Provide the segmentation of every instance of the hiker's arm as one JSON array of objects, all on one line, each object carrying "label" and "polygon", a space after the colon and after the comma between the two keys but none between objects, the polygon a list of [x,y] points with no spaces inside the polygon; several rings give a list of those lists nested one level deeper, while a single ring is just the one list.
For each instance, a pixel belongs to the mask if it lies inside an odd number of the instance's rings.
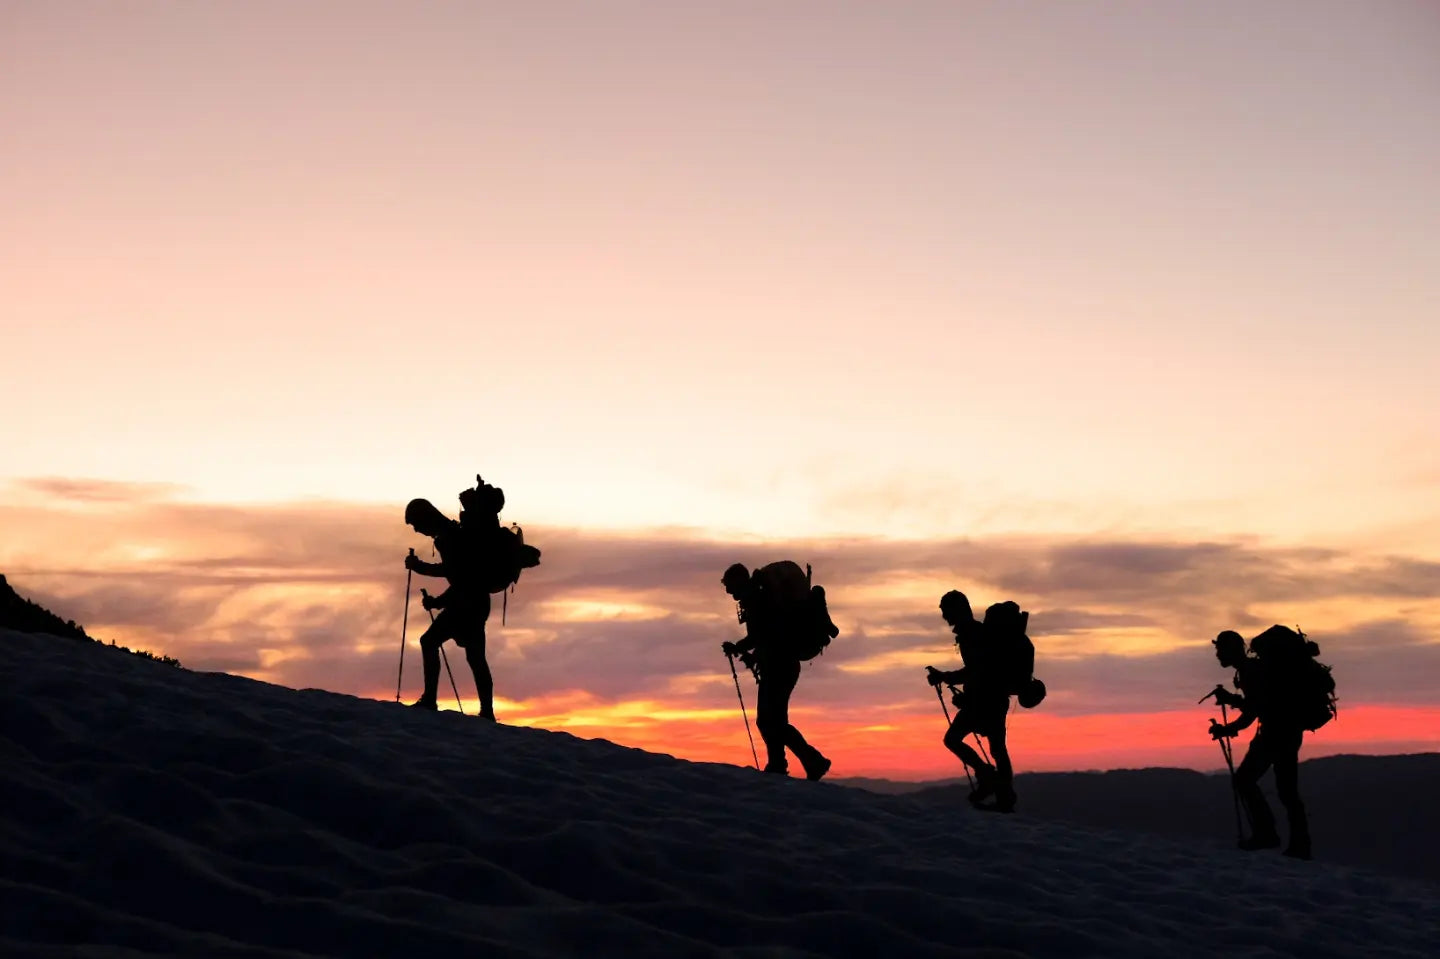
[{"label": "hiker's arm", "polygon": [[1212,723],[1212,734],[1215,738],[1235,736],[1253,723],[1257,717],[1252,713],[1242,710],[1235,720],[1228,724]]},{"label": "hiker's arm", "polygon": [[755,637],[747,635],[746,637],[735,643],[728,644],[732,655],[744,655],[753,652],[757,644]]},{"label": "hiker's arm", "polygon": [[443,577],[447,574],[443,563],[427,563],[412,554],[406,557],[405,564],[407,569],[430,577]]},{"label": "hiker's arm", "polygon": [[941,683],[953,685],[963,684],[965,677],[965,668],[952,671],[942,671],[927,667],[929,671],[927,678],[931,685],[940,685]]},{"label": "hiker's arm", "polygon": [[1241,709],[1243,711],[1246,705],[1246,701],[1242,694],[1229,692],[1222,686],[1217,686],[1214,693],[1217,704]]}]

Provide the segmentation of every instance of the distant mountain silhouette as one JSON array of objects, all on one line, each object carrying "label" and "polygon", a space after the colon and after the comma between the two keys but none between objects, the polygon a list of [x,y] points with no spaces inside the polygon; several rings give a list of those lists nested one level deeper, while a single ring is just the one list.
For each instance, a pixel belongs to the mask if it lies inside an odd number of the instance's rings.
[{"label": "distant mountain silhouette", "polygon": [[[8,582],[4,575],[0,573],[0,627],[24,633],[51,635],[80,642],[101,642],[88,634],[75,620],[65,620],[38,604],[20,596]],[[179,667],[182,663],[175,658],[120,646],[111,641],[108,645],[134,655]]]},{"label": "distant mountain silhouette", "polygon": [[[1440,880],[1440,819],[1434,815],[1435,796],[1440,795],[1440,753],[1387,756],[1338,755],[1301,762],[1299,775],[1311,822],[1316,859],[1418,878]],[[1130,830],[1228,845],[1234,842],[1233,808],[1227,774],[1168,768],[1106,771],[1102,772],[1032,773],[1016,777],[1023,799],[1018,815],[1097,828]],[[885,793],[902,793],[947,804],[965,804],[965,780],[919,784],[849,779],[838,783]],[[1273,798],[1273,784],[1266,780],[1263,787]]]},{"label": "distant mountain silhouette", "polygon": [[840,777],[829,781],[835,784],[887,795],[904,795],[932,791],[948,786],[969,786],[965,777],[950,777],[936,780],[916,781],[891,780],[882,778],[858,777]]}]

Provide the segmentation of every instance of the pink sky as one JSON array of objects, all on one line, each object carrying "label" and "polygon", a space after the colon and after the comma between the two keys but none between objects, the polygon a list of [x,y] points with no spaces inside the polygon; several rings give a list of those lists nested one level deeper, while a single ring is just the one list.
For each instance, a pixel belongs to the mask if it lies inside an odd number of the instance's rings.
[{"label": "pink sky", "polygon": [[[390,550],[409,546],[398,507],[415,494],[446,502],[478,468],[508,489],[510,510],[548,550],[514,639],[497,640],[499,688],[515,717],[553,718],[546,695],[617,724],[641,702],[703,712],[723,700],[697,661],[671,660],[649,686],[572,683],[520,655],[527,644],[637,642],[665,616],[682,616],[695,643],[719,642],[728,608],[710,582],[733,557],[760,562],[785,549],[828,564],[850,647],[802,683],[798,701],[883,709],[906,703],[901,673],[944,651],[934,600],[953,584],[1024,598],[1045,630],[1036,641],[1086,697],[1054,702],[1046,719],[1171,711],[1218,678],[1205,652],[1177,661],[1224,626],[1302,620],[1357,673],[1367,709],[1433,709],[1405,672],[1433,665],[1440,538],[1440,179],[1440,12],[1429,3],[1234,2],[1205,4],[737,4],[7,3],[0,12],[0,404],[0,570],[102,633],[179,653],[188,663],[379,695],[398,614]],[[614,537],[719,564],[653,590],[639,573],[606,587]],[[1105,700],[1084,671],[1115,655],[1138,684]],[[1251,578],[1206,574],[1178,592],[1167,564],[1234,563]],[[1087,564],[1128,563],[1086,599]],[[1315,589],[1260,574],[1272,560]],[[1087,765],[1079,744],[1053,761]],[[237,554],[264,582],[236,576]]]}]

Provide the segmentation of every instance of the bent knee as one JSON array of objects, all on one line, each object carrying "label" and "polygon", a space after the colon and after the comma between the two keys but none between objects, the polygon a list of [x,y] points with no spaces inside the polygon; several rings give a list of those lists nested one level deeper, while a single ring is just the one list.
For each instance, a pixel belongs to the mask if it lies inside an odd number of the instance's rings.
[{"label": "bent knee", "polygon": [[757,729],[767,735],[784,729],[788,724],[787,720],[770,715],[760,716],[757,715],[755,723]]}]

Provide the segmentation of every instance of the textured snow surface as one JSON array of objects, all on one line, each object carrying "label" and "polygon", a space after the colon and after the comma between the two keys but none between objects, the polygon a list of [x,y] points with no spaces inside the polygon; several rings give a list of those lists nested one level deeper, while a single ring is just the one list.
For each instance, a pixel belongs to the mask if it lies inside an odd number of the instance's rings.
[{"label": "textured snow surface", "polygon": [[765,777],[743,768],[689,762],[542,730],[490,726],[476,719],[166,667],[100,647],[0,632],[0,756],[4,765],[0,822],[0,952],[7,956],[599,956],[1377,956],[1440,955],[1440,913],[1434,886],[1337,867],[980,813],[946,802]]}]

